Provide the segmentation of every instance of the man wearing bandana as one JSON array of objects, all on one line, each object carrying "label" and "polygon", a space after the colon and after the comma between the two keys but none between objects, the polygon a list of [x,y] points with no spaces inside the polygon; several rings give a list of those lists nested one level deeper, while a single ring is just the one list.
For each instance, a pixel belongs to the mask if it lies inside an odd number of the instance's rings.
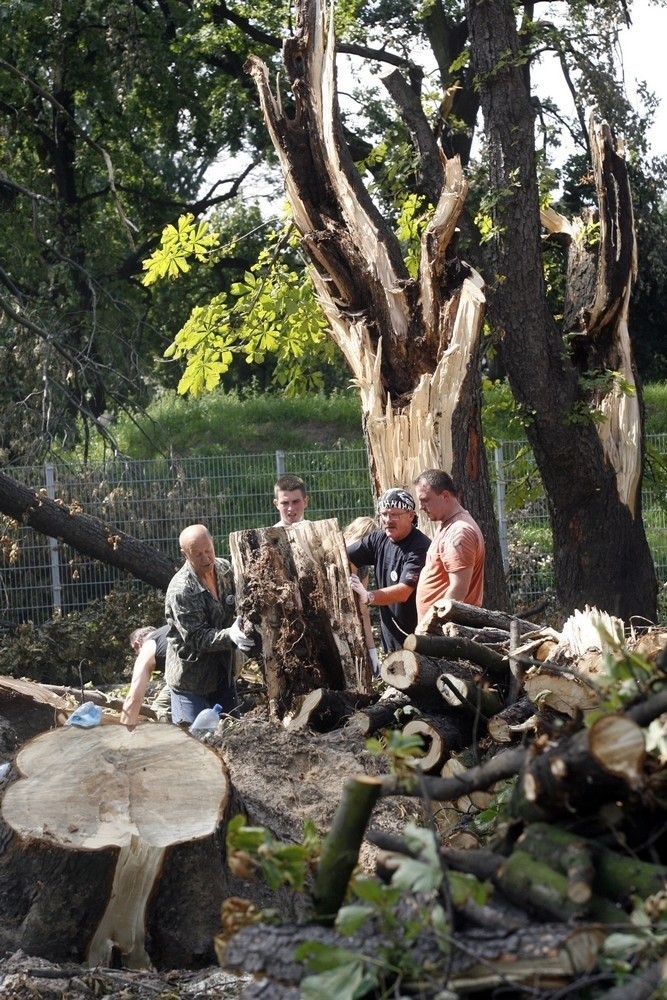
[{"label": "man wearing bandana", "polygon": [[431,540],[416,527],[417,520],[415,500],[406,489],[399,487],[387,490],[378,500],[377,511],[382,527],[347,547],[348,560],[356,567],[373,565],[375,573],[376,589],[367,590],[355,573],[350,578],[351,586],[363,604],[378,605],[381,625],[382,644],[385,651],[401,649],[406,635],[413,633],[417,623],[415,594],[418,581]]}]

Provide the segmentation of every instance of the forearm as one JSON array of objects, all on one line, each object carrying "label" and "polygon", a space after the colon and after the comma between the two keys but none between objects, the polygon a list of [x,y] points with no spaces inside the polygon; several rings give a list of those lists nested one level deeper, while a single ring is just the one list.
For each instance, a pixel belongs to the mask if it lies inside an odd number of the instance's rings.
[{"label": "forearm", "polygon": [[412,587],[400,583],[394,585],[369,591],[370,599],[368,603],[380,606],[384,606],[397,603],[403,603],[408,600],[414,591]]},{"label": "forearm", "polygon": [[139,668],[135,668],[129,690],[122,707],[120,719],[121,724],[126,725],[134,725],[137,723],[150,677],[151,671],[150,664],[143,664]]}]

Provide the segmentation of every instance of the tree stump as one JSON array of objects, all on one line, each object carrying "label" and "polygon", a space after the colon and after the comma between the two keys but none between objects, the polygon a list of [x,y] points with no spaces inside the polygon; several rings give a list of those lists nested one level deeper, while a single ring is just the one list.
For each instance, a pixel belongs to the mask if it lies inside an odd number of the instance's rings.
[{"label": "tree stump", "polygon": [[0,846],[0,946],[57,960],[84,961],[91,965],[122,965],[137,969],[197,960],[196,955],[210,955],[221,902],[226,894],[223,854],[214,837],[228,804],[230,786],[226,768],[219,754],[176,727],[144,723],[131,730],[113,723],[90,729],[64,727],[47,731],[23,745],[14,762],[20,776],[3,792]]},{"label": "tree stump", "polygon": [[261,658],[272,717],[282,719],[296,698],[319,688],[339,691],[372,692],[372,670],[365,643],[361,618],[349,582],[349,570],[344,541],[336,519],[302,521],[288,528],[278,527],[251,529],[230,534],[230,547],[239,598],[238,613],[252,622],[261,639]]}]

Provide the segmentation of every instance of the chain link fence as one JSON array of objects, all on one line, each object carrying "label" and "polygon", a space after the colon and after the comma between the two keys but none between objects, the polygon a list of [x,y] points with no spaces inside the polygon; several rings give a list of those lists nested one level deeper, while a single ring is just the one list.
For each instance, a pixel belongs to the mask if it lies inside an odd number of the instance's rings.
[{"label": "chain link fence", "polygon": [[[128,460],[86,465],[80,468],[51,463],[38,467],[11,468],[11,476],[26,486],[71,505],[76,505],[114,527],[148,542],[179,562],[178,536],[186,523],[205,522],[214,536],[218,554],[229,557],[229,533],[275,523],[278,515],[272,504],[274,480],[287,471],[305,479],[310,497],[309,519],[337,517],[342,527],[358,516],[374,514],[366,450],[357,448],[178,459]],[[0,627],[30,620],[37,625],[56,614],[67,614],[108,593],[114,583],[126,577],[121,571],[82,555],[64,544],[0,516]],[[553,590],[552,544],[547,505],[529,448],[522,442],[501,442],[488,454],[503,554],[514,608],[526,607]],[[644,518],[661,586],[667,579],[667,500],[648,477],[644,491]],[[667,434],[651,438],[652,453],[665,455]]]}]

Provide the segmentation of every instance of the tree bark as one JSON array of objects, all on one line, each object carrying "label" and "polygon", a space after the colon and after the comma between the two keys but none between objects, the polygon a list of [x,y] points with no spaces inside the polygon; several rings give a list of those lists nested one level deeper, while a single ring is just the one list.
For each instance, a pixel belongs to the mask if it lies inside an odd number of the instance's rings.
[{"label": "tree bark", "polygon": [[432,658],[455,659],[467,660],[488,670],[492,673],[507,677],[509,671],[509,662],[507,656],[490,649],[482,643],[463,637],[413,634],[406,637],[403,644],[403,648]]},{"label": "tree bark", "polygon": [[417,634],[438,635],[442,633],[444,624],[450,622],[483,628],[487,627],[500,628],[509,632],[513,622],[521,634],[537,631],[538,627],[534,623],[520,619],[504,612],[466,604],[452,599],[444,598],[435,603],[418,623]]},{"label": "tree bark", "polygon": [[335,518],[321,521],[304,521],[287,529],[280,527],[252,529],[230,534],[230,545],[238,597],[237,611],[251,621],[261,640],[260,660],[264,672],[271,713],[280,720],[292,708],[294,699],[320,688],[335,691],[372,693],[372,674],[359,613],[349,582],[348,560],[342,536]]},{"label": "tree bark", "polygon": [[[514,396],[528,417],[525,427],[546,492],[551,517],[557,594],[567,612],[589,603],[629,621],[635,616],[655,622],[657,594],[656,574],[641,517],[642,434],[641,391],[635,376],[628,332],[628,304],[637,265],[631,201],[626,165],[615,149],[608,126],[591,126],[590,137],[599,207],[600,242],[595,293],[578,312],[578,324],[558,330],[547,300],[540,242],[539,195],[535,162],[534,114],[513,6],[506,0],[466,1],[473,66],[478,77],[488,146],[490,184],[498,194],[492,212],[494,286],[489,298],[498,345]],[[569,350],[563,339],[563,332],[572,339]],[[623,383],[609,376],[619,371]]]},{"label": "tree bark", "polygon": [[50,537],[61,539],[81,553],[126,571],[143,581],[162,590],[166,589],[173,575],[180,565],[148,544],[74,507],[49,498],[40,492],[31,490],[0,471],[0,512]]}]

